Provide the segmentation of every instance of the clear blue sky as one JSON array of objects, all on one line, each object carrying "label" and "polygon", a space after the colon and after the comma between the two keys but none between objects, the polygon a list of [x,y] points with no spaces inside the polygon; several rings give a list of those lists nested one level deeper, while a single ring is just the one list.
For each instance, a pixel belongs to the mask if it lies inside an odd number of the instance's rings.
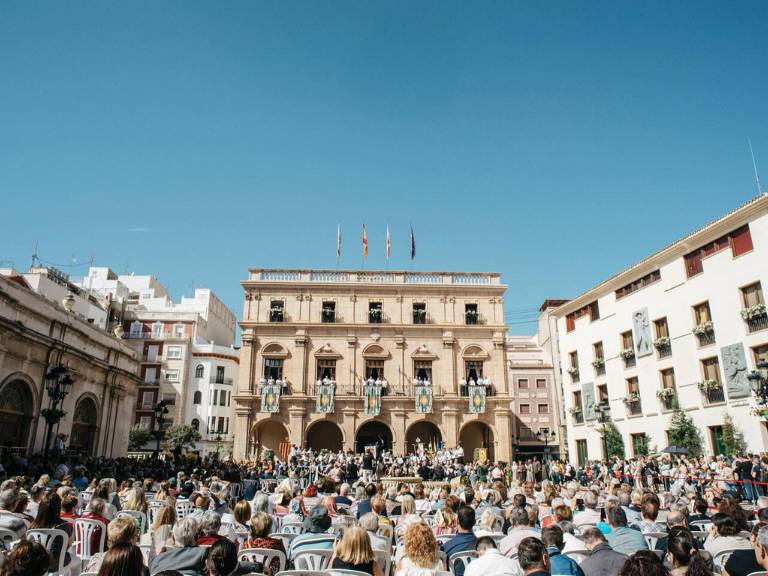
[{"label": "clear blue sky", "polygon": [[570,297],[756,194],[747,144],[750,136],[768,184],[768,2],[377,2],[356,0],[349,2],[36,2],[7,0],[0,7],[0,257],[26,269],[36,239],[43,259],[58,263],[95,256],[96,264],[157,275],[177,297],[195,285],[211,287],[240,315],[240,282],[249,266],[335,267],[336,224],[344,226],[343,267],[360,267],[360,221],[367,220],[370,246],[369,268],[384,267],[384,228],[389,221],[393,237],[391,268],[408,267],[408,225],[413,222],[417,240],[416,269],[500,271],[509,287],[506,306],[513,333],[533,332],[529,311],[548,297]]}]

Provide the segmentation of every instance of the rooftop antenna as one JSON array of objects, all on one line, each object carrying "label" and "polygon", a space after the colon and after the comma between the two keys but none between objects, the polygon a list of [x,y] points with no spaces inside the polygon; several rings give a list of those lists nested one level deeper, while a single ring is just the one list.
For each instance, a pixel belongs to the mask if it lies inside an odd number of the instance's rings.
[{"label": "rooftop antenna", "polygon": [[755,176],[758,195],[762,194],[763,192],[759,178],[758,170],[757,169],[755,157],[751,141],[751,139],[748,140],[753,166],[754,174]]},{"label": "rooftop antenna", "polygon": [[38,241],[35,241],[34,244],[32,258],[31,268],[37,267],[36,266],[36,264],[38,260]]}]

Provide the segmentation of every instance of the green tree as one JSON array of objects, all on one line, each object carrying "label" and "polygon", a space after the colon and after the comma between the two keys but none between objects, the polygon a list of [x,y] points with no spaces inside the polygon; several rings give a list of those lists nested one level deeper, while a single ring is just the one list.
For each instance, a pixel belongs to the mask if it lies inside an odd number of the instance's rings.
[{"label": "green tree", "polygon": [[694,423],[692,419],[678,406],[675,410],[670,422],[669,437],[669,441],[671,445],[686,447],[690,456],[698,456],[702,454],[703,439],[699,430]]},{"label": "green tree", "polygon": [[165,430],[165,441],[166,445],[169,449],[173,449],[177,448],[182,449],[186,447],[194,448],[196,442],[201,440],[201,434],[193,427],[189,425],[176,425],[170,427]]},{"label": "green tree", "polygon": [[635,456],[647,456],[649,453],[649,439],[646,433],[639,437],[639,441],[633,446],[634,450]]},{"label": "green tree", "polygon": [[722,438],[726,453],[732,455],[743,455],[747,453],[747,444],[744,438],[743,432],[734,424],[731,415],[725,412],[723,423],[723,436]]},{"label": "green tree", "polygon": [[609,458],[614,457],[625,458],[625,449],[623,439],[619,431],[611,419],[598,428],[599,433],[605,437],[605,443],[607,444],[608,456]]},{"label": "green tree", "polygon": [[140,450],[149,442],[152,437],[151,432],[144,426],[137,424],[130,429],[129,434],[129,442],[128,444],[129,450]]}]

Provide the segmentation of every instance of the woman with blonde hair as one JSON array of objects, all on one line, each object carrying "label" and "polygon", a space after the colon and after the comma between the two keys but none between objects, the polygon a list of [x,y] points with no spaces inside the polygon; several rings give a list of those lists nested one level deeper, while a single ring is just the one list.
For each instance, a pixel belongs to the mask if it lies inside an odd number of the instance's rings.
[{"label": "woman with blonde hair", "polygon": [[433,575],[442,568],[438,553],[437,541],[430,527],[423,522],[416,522],[409,525],[405,533],[404,544],[404,555],[397,564],[396,576],[422,576]]},{"label": "woman with blonde hair", "polygon": [[146,499],[144,490],[142,487],[136,486],[129,491],[126,497],[126,499],[122,507],[126,511],[138,511],[146,514],[148,506]]},{"label": "woman with blonde hair", "polygon": [[366,573],[372,576],[382,576],[382,571],[374,555],[370,539],[366,530],[360,527],[351,527],[344,530],[343,537],[334,544],[334,553],[330,563],[330,570],[353,570]]},{"label": "woman with blonde hair", "polygon": [[486,508],[481,514],[474,531],[477,538],[494,534],[497,534],[501,532],[501,523],[496,513],[491,508]]},{"label": "woman with blonde hair", "polygon": [[434,532],[436,536],[445,535],[451,535],[456,534],[458,527],[458,522],[456,513],[450,507],[446,507],[436,512],[434,518]]},{"label": "woman with blonde hair", "polygon": [[235,521],[235,527],[236,531],[245,531],[249,530],[249,525],[251,518],[251,508],[249,502],[246,500],[239,500],[234,507],[233,514]]},{"label": "woman with blonde hair", "polygon": [[173,527],[176,521],[176,514],[173,504],[167,503],[161,506],[156,515],[151,530],[154,537],[155,551],[156,555],[162,552],[172,544],[172,533]]},{"label": "woman with blonde hair", "polygon": [[169,490],[170,486],[167,480],[165,480],[160,482],[159,488],[155,494],[154,499],[156,501],[165,501],[169,496]]},{"label": "woman with blonde hair", "polygon": [[[243,549],[263,548],[277,550],[287,554],[283,544],[282,540],[270,537],[272,525],[272,520],[266,512],[259,511],[254,514],[250,520],[250,529],[249,538],[244,541]],[[269,576],[276,574],[279,570],[279,563],[275,557],[271,565],[263,567],[263,572]]]}]

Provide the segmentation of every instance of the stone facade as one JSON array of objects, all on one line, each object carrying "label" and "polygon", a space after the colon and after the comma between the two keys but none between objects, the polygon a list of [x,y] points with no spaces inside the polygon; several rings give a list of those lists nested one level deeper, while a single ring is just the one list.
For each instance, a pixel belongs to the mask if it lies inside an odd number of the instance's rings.
[{"label": "stone facade", "polygon": [[61,365],[66,366],[75,381],[60,407],[66,414],[54,428],[54,433],[66,435],[65,446],[97,456],[115,457],[125,455],[138,383],[138,361],[130,347],[72,312],[34,292],[21,275],[0,276],[0,450],[29,455],[43,451],[47,426],[40,412],[49,406],[44,377],[51,367]]},{"label": "stone facade", "polygon": [[[249,457],[263,448],[279,449],[280,442],[317,448],[362,450],[378,441],[392,447],[396,454],[411,451],[417,439],[429,445],[464,446],[466,453],[482,447],[501,461],[511,457],[512,399],[508,389],[506,363],[506,331],[503,308],[504,286],[498,274],[250,269],[248,279],[242,282],[245,292],[239,377],[236,397],[235,458]],[[484,413],[471,413],[462,378],[490,378],[492,394],[487,396]],[[261,413],[261,378],[270,376],[287,382],[276,413]],[[363,404],[363,381],[370,378],[386,380],[379,416],[366,416]],[[316,404],[316,382],[326,377],[336,381],[332,413],[320,413]],[[431,413],[417,413],[413,387],[418,377],[430,379],[433,399]]]}]

